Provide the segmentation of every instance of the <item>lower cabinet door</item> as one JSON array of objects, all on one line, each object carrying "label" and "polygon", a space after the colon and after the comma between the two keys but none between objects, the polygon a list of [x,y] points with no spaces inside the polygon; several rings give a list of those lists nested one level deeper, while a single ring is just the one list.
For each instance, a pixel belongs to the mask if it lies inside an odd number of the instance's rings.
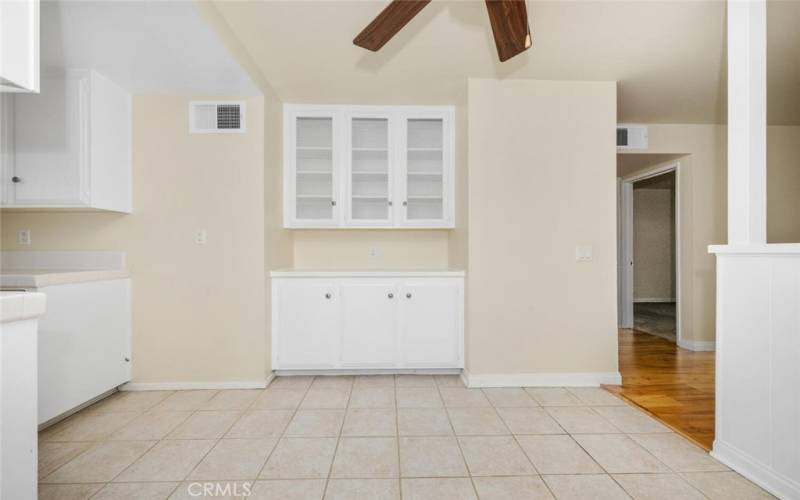
[{"label": "lower cabinet door", "polygon": [[402,365],[406,367],[427,367],[431,368],[462,367],[461,322],[461,311],[462,295],[460,282],[453,280],[434,280],[405,281],[401,294],[400,332],[398,342],[401,347]]},{"label": "lower cabinet door", "polygon": [[299,369],[332,368],[338,364],[337,350],[340,331],[340,319],[338,289],[335,283],[297,280],[290,280],[276,286],[275,300],[279,301],[275,308],[278,316],[276,322],[277,346],[276,369]]},{"label": "lower cabinet door", "polygon": [[343,367],[394,367],[397,361],[396,336],[397,304],[399,300],[395,282],[391,281],[377,281],[345,282],[341,284],[342,320],[341,362]]}]

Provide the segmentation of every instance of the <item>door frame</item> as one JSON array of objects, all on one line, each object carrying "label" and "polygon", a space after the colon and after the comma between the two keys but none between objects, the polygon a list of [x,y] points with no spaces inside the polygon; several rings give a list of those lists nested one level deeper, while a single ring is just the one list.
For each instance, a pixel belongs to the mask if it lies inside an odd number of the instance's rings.
[{"label": "door frame", "polygon": [[676,346],[682,342],[682,326],[681,307],[683,298],[681,292],[681,210],[680,203],[681,169],[680,161],[676,161],[641,171],[618,179],[619,191],[619,217],[618,246],[619,250],[618,275],[619,291],[618,295],[619,309],[619,328],[633,328],[633,316],[634,301],[633,292],[634,284],[633,215],[633,183],[675,171],[675,255],[676,323]]}]

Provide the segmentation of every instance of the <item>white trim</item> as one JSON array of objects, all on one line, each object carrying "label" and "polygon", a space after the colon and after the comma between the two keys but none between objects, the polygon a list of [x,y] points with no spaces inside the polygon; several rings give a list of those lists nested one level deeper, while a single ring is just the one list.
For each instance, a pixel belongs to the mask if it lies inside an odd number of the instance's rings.
[{"label": "white trim", "polygon": [[301,369],[293,370],[289,369],[285,370],[280,369],[275,371],[275,375],[280,376],[328,376],[351,375],[371,375],[394,374],[444,375],[457,375],[461,374],[462,370],[458,368],[428,369],[423,368],[415,369],[414,368],[404,369],[389,368],[387,369],[362,369],[321,369],[317,370]]},{"label": "white trim", "polygon": [[190,390],[213,389],[264,389],[271,382],[273,375],[271,375],[264,380],[246,381],[212,382],[167,382],[145,383],[129,382],[119,387],[119,391],[142,391],[165,390]]},{"label": "white trim", "polygon": [[737,245],[711,245],[708,247],[709,253],[718,254],[735,254],[746,255],[767,254],[771,255],[788,254],[800,254],[800,244],[796,243],[784,243],[782,244],[759,244]]},{"label": "white trim", "polygon": [[561,387],[565,386],[582,387],[595,387],[606,384],[611,385],[621,385],[622,381],[620,372],[583,372],[547,373],[487,374],[473,375],[464,370],[464,377],[467,387],[471,388],[506,387]]},{"label": "white trim", "polygon": [[716,350],[716,341],[695,341],[691,340],[679,339],[676,344],[681,348],[693,351],[711,352]]},{"label": "white trim", "polygon": [[634,298],[633,302],[636,303],[676,303],[676,297],[646,297],[644,298]]},{"label": "white trim", "polygon": [[710,453],[712,457],[739,473],[746,478],[779,498],[793,499],[800,498],[800,484],[792,479],[783,475],[775,473],[773,469],[763,464],[734,447],[715,439],[713,449]]},{"label": "white trim", "polygon": [[633,264],[634,260],[633,249],[633,183],[673,171],[675,172],[675,280],[676,298],[669,300],[676,302],[676,336],[679,346],[682,338],[683,324],[681,313],[681,305],[682,299],[681,288],[682,284],[681,273],[681,191],[681,162],[676,161],[632,174],[621,179],[621,229],[618,243],[622,248],[622,262],[629,265],[618,265],[618,280],[623,290],[618,294],[622,298],[621,313],[618,324],[622,328],[633,328]]},{"label": "white trim", "polygon": [[311,270],[288,270],[276,270],[270,271],[270,277],[275,278],[318,278],[322,277],[327,278],[336,277],[353,278],[362,277],[366,278],[383,277],[430,277],[437,278],[464,277],[466,272],[458,270],[415,270],[393,271],[384,271],[378,270],[374,271],[332,270],[327,271]]}]

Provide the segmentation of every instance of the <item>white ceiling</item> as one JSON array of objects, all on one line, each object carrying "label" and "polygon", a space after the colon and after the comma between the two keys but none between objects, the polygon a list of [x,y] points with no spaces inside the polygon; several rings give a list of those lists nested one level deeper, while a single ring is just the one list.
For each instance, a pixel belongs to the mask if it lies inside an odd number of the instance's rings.
[{"label": "white ceiling", "polygon": [[96,69],[135,94],[256,95],[260,93],[247,74],[235,61],[190,2],[138,1],[70,1],[43,1],[41,5],[41,55],[43,71],[66,67]]},{"label": "white ceiling", "polygon": [[[618,80],[620,122],[675,123],[725,123],[725,3],[721,1],[528,1],[534,48],[504,63],[498,62],[483,1],[435,0],[377,54],[355,47],[351,40],[389,1],[234,1],[222,0],[214,3],[270,83],[284,100],[299,102],[464,103],[467,77],[590,80]],[[769,119],[771,124],[800,124],[800,2],[770,2]]]}]

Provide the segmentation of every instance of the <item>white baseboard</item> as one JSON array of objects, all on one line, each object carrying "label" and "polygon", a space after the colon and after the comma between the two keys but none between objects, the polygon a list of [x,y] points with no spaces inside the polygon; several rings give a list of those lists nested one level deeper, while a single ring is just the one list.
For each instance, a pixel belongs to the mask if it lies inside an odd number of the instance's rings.
[{"label": "white baseboard", "polygon": [[636,298],[632,301],[635,303],[675,303],[677,298],[671,297],[646,297],[644,298]]},{"label": "white baseboard", "polygon": [[677,345],[682,348],[693,351],[715,351],[716,344],[715,341],[697,341],[681,339],[677,341]]},{"label": "white baseboard", "polygon": [[771,468],[752,458],[734,447],[715,440],[711,454],[715,458],[762,488],[779,498],[792,499],[800,499],[800,483],[790,478],[776,472]]},{"label": "white baseboard", "polygon": [[621,376],[619,372],[579,372],[557,373],[534,373],[512,374],[470,374],[465,370],[462,376],[467,386],[471,388],[510,387],[575,387],[579,386],[596,387],[602,384],[615,385],[621,385]]},{"label": "white baseboard", "polygon": [[272,379],[272,374],[266,380],[257,381],[204,382],[171,382],[145,383],[129,382],[119,387],[119,391],[143,391],[166,390],[187,390],[218,389],[265,389]]}]

